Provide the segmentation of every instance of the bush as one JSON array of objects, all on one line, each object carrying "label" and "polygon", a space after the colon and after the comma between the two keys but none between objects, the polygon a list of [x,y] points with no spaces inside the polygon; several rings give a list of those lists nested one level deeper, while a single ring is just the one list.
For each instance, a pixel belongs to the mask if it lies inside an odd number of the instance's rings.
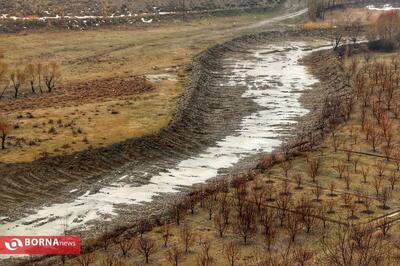
[{"label": "bush", "polygon": [[398,46],[396,41],[392,40],[385,40],[379,39],[381,40],[373,40],[368,42],[368,48],[373,51],[381,51],[390,52],[396,49],[397,47]]}]

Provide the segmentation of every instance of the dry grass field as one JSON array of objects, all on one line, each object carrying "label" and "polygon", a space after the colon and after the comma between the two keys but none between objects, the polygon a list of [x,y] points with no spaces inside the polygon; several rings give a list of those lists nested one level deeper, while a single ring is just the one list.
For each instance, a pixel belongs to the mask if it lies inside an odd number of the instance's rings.
[{"label": "dry grass field", "polygon": [[[134,137],[138,137],[154,133],[168,124],[186,81],[185,67],[189,65],[194,56],[208,47],[233,37],[242,32],[236,30],[237,27],[250,24],[271,17],[270,13],[264,14],[245,14],[237,16],[209,17],[182,22],[178,21],[160,25],[140,26],[126,26],[85,31],[66,31],[8,34],[0,34],[0,49],[3,53],[3,61],[16,68],[23,67],[29,63],[55,61],[61,66],[62,80],[60,86],[64,90],[71,85],[86,84],[87,90],[96,90],[96,86],[90,87],[91,83],[100,83],[105,79],[116,77],[143,76],[147,78],[153,87],[151,91],[135,94],[120,92],[115,96],[99,99],[82,99],[70,101],[66,107],[55,102],[50,106],[28,99],[21,99],[22,103],[10,111],[8,107],[0,110],[0,115],[14,127],[11,133],[9,148],[0,152],[0,161],[8,163],[17,162],[27,162],[40,158],[43,154],[52,155],[67,154],[119,142]],[[62,126],[73,121],[74,128]],[[21,90],[29,90],[28,83]],[[2,106],[7,106],[8,102],[3,102]],[[114,88],[118,91],[124,88]]]}]

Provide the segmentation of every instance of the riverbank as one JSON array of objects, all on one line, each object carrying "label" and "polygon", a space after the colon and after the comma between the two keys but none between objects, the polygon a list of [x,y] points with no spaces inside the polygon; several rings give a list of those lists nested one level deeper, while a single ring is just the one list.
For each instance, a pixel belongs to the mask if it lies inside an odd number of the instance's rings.
[{"label": "riverbank", "polygon": [[[351,90],[342,90],[344,84],[336,81],[342,80],[342,73],[336,58],[329,50],[325,52],[317,52],[307,57],[303,62],[314,71],[312,72],[323,81],[315,85],[313,90],[306,91],[302,90],[295,93],[300,93],[303,105],[311,111],[302,118],[298,119],[298,123],[293,136],[287,138],[290,134],[280,138],[298,149],[303,150],[319,143],[318,137],[323,136],[326,132],[329,119],[335,119],[337,123],[340,118],[336,112],[331,113],[330,106],[324,105],[329,101],[335,104],[335,108],[342,108],[335,103],[343,103],[343,97],[347,97]],[[170,194],[161,194],[154,198],[153,201],[142,206],[132,205],[127,207],[123,213],[119,213],[118,222],[114,219],[112,225],[121,224],[125,224],[124,226],[116,227],[107,226],[110,235],[131,234],[128,232],[136,230],[133,216],[151,220],[158,224],[168,216],[170,208],[182,197],[186,195],[185,191],[190,191],[190,188],[185,188],[180,193]],[[206,53],[207,56],[205,62],[209,63],[212,57],[215,64],[221,64],[222,55],[228,53],[236,53],[240,51],[245,52],[250,42],[252,46],[268,41],[273,45],[278,44],[281,39],[282,33],[275,32],[275,33],[264,34],[262,38],[259,36],[249,36],[244,39],[238,39],[224,47],[217,48]],[[251,169],[255,168],[258,161],[265,153],[258,153],[241,160],[232,168],[226,171],[219,172],[222,176],[228,173],[233,173],[246,172]],[[308,38],[301,35],[313,35],[310,33],[303,33],[299,35],[299,39],[291,38],[292,42],[303,42]],[[323,64],[320,62],[325,62],[327,57],[330,64]],[[219,49],[223,49],[224,53],[216,53]],[[298,146],[299,141],[304,145]],[[190,96],[186,99],[190,102]],[[322,102],[321,99],[328,99]],[[235,101],[235,106],[239,103]],[[182,117],[186,114],[182,112]],[[237,93],[243,93],[242,90]],[[288,151],[285,147],[284,150]]]},{"label": "riverbank", "polygon": [[[161,132],[157,142],[138,142],[130,147],[142,147],[142,153],[149,152],[147,156],[151,156],[152,160],[147,157],[147,161],[139,161],[135,164],[130,164],[123,168],[126,172],[120,170],[98,182],[94,182],[79,190],[68,193],[68,189],[57,200],[53,206],[57,209],[66,209],[56,205],[58,200],[61,204],[77,197],[80,193],[84,193],[82,200],[86,201],[85,196],[95,200],[96,194],[101,195],[105,192],[103,188],[111,185],[109,193],[126,183],[128,188],[123,194],[128,192],[130,186],[144,186],[153,175],[162,174],[164,169],[173,167],[174,163],[196,155],[208,146],[214,146],[217,140],[236,131],[243,117],[254,112],[257,108],[254,101],[250,99],[248,101],[242,98],[245,88],[240,88],[236,91],[221,87],[214,93],[207,89],[213,84],[213,80],[220,76],[217,71],[221,66],[223,55],[230,52],[234,54],[246,51],[247,47],[265,42],[279,43],[279,40],[296,42],[303,41],[309,37],[310,41],[317,36],[321,37],[321,32],[271,32],[258,35],[252,35],[236,39],[228,43],[211,48],[197,58],[193,65],[191,84],[181,101],[176,118],[165,131]],[[173,194],[167,194],[160,192],[152,201],[143,205],[132,205],[124,203],[116,206],[117,213],[113,210],[109,210],[110,213],[118,214],[117,220],[111,216],[105,216],[101,217],[103,226],[108,219],[107,231],[114,232],[122,232],[121,228],[132,228],[135,220],[147,217],[152,220],[158,220],[168,214],[170,208],[183,193]],[[299,126],[299,130],[309,132],[316,132],[315,130],[322,129],[320,122],[323,108],[321,104],[321,91],[313,96],[318,101],[313,101],[309,108],[313,110]],[[57,223],[65,218],[69,219],[68,214],[54,213],[50,216],[47,207],[37,215],[32,215],[37,219],[27,218],[16,223],[26,223],[36,230],[52,223],[55,230]],[[255,162],[263,155],[259,153],[242,159],[235,168],[218,172],[223,174],[247,170],[254,167]],[[141,176],[137,175],[148,163],[154,172]],[[323,92],[335,98],[335,87],[330,86],[328,91]],[[71,219],[70,222],[79,224],[88,222],[87,217],[79,220]],[[168,156],[169,160],[162,162],[162,156]],[[185,139],[177,138],[179,131]],[[216,106],[225,107],[223,113]],[[116,180],[120,180],[121,185],[113,184]],[[132,175],[131,169],[135,169],[136,175]],[[171,158],[171,154],[178,154],[179,156]],[[75,206],[80,206],[80,202],[76,202]],[[298,39],[289,36],[297,35]],[[169,140],[169,146],[164,144]],[[101,234],[102,230],[96,230]],[[203,143],[204,147],[198,144]],[[80,233],[83,228],[79,228]]]}]

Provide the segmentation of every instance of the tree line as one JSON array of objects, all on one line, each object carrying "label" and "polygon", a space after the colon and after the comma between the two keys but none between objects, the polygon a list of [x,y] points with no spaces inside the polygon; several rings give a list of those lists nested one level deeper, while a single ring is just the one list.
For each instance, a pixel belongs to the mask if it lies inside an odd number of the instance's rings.
[{"label": "tree line", "polygon": [[9,65],[4,62],[0,62],[0,82],[4,85],[0,93],[0,99],[4,98],[7,91],[12,89],[13,93],[13,98],[16,99],[21,95],[22,91],[24,91],[24,87],[33,94],[40,93],[51,93],[59,83],[62,77],[61,72],[59,65],[55,62],[51,62],[43,64],[41,63],[31,63],[22,68],[18,68],[10,69]]},{"label": "tree line", "polygon": [[[262,243],[257,242],[250,265],[343,265],[372,265],[365,262],[376,261],[376,265],[384,265],[388,260],[389,251],[385,238],[392,225],[386,220],[367,225],[356,226],[351,223],[342,223],[329,220],[327,216],[332,210],[329,205],[322,202],[319,198],[321,191],[315,188],[314,199],[305,193],[296,199],[293,189],[302,190],[302,182],[295,188],[288,183],[288,179],[283,180],[280,185],[270,180],[262,180],[253,172],[233,177],[230,181],[226,179],[215,180],[194,190],[172,206],[169,219],[161,227],[160,240],[145,234],[153,229],[153,224],[147,219],[140,220],[136,225],[134,237],[126,236],[113,240],[121,252],[107,252],[113,241],[110,234],[105,233],[98,243],[107,254],[104,260],[105,265],[118,264],[118,257],[126,258],[131,254],[141,255],[146,264],[151,263],[151,259],[156,253],[161,254],[170,265],[176,266],[181,265],[193,251],[196,242],[199,248],[195,264],[203,266],[216,265],[215,248],[212,240],[196,233],[193,224],[186,221],[186,216],[195,215],[201,211],[212,226],[217,238],[224,239],[229,231],[234,234],[234,239],[227,240],[220,251],[227,265],[235,266],[242,257],[242,245],[249,245],[261,237]],[[274,165],[279,164],[285,174],[291,171],[290,157],[280,154],[264,157],[261,172],[267,173]],[[335,236],[323,236],[319,241],[321,251],[299,241],[298,236],[303,232],[307,236],[311,236],[313,232],[320,232],[321,228],[336,231]],[[94,253],[88,252],[77,258],[78,265],[89,266],[95,263]],[[310,160],[310,177],[318,174],[318,162]],[[286,236],[285,244],[277,250],[275,245],[279,243],[282,236]],[[382,234],[378,236],[375,229],[380,227]],[[172,232],[174,227],[178,233]],[[272,202],[275,206],[271,207]]]}]

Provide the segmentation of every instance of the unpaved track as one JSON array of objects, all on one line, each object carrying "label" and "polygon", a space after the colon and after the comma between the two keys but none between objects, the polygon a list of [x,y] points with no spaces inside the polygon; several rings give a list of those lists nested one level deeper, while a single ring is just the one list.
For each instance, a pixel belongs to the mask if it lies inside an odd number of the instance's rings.
[{"label": "unpaved track", "polygon": [[238,31],[243,30],[255,29],[264,27],[269,26],[274,23],[281,22],[286,20],[291,19],[304,15],[308,12],[308,8],[300,10],[299,11],[287,14],[269,19],[255,23],[251,25],[240,27],[236,29],[234,29]]}]

